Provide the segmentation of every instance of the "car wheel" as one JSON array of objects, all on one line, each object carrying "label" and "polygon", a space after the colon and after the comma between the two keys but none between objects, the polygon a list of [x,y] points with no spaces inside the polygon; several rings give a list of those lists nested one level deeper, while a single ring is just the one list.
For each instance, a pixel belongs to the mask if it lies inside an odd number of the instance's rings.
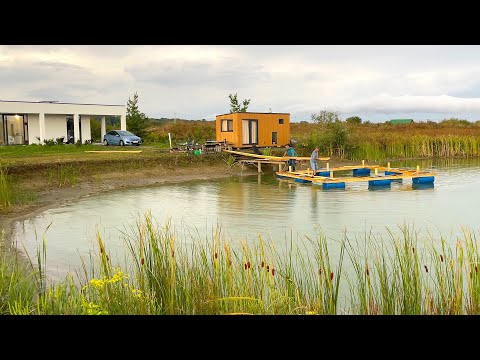
[{"label": "car wheel", "polygon": [[120,139],[119,146],[124,146],[124,142],[121,140]]},{"label": "car wheel", "polygon": [[103,141],[103,145],[108,146],[109,145],[107,140],[105,138]]}]

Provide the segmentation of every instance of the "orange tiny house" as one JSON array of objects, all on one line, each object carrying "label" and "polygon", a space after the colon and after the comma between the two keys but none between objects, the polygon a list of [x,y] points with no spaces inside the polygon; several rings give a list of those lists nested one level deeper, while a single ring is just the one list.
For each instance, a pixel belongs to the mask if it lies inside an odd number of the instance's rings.
[{"label": "orange tiny house", "polygon": [[235,148],[250,147],[254,144],[260,147],[283,146],[290,142],[290,113],[268,113],[246,112],[238,112],[226,114],[216,116],[216,140],[219,142],[225,141]]}]

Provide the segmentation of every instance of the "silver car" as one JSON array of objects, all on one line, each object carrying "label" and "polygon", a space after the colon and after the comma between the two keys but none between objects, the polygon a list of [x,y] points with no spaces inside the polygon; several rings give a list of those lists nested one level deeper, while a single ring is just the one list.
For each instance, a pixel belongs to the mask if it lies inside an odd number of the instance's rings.
[{"label": "silver car", "polygon": [[106,146],[110,145],[129,146],[134,146],[132,145],[139,146],[141,143],[141,138],[132,133],[128,131],[118,130],[111,130],[104,135],[103,140],[103,144]]}]

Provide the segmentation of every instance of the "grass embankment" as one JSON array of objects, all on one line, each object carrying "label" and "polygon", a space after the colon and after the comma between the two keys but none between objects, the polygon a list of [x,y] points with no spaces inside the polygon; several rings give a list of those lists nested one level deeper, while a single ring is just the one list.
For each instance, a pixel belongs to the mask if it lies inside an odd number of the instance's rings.
[{"label": "grass embankment", "polygon": [[[60,145],[55,146],[21,146],[0,147],[0,213],[4,214],[13,212],[24,211],[24,207],[37,201],[39,193],[57,189],[74,188],[83,184],[89,184],[98,189],[103,187],[115,181],[122,182],[123,186],[139,186],[161,182],[162,179],[177,175],[227,172],[230,168],[227,157],[223,154],[213,154],[198,156],[185,153],[169,153],[168,149],[162,149],[158,147],[136,147],[132,150],[141,150],[141,153],[131,153],[132,148],[108,147],[89,145],[76,146],[72,145]],[[102,151],[92,153],[87,151]],[[118,150],[112,154],[112,150]]]},{"label": "grass embankment", "polygon": [[[478,272],[479,253],[478,242],[473,232],[466,230],[462,239],[451,247],[443,237],[418,239],[417,234],[407,228],[387,239],[369,237],[359,242],[343,239],[333,246],[340,247],[340,257],[333,264],[329,255],[331,244],[321,232],[316,238],[292,242],[286,249],[277,249],[272,242],[259,237],[254,244],[226,242],[220,231],[216,231],[209,238],[193,237],[190,244],[182,244],[170,223],[159,227],[148,213],[124,239],[130,251],[128,257],[119,262],[112,258],[98,233],[97,246],[88,259],[83,259],[83,269],[54,284],[46,281],[45,262],[46,256],[45,239],[41,239],[38,252],[31,260],[31,268],[26,273],[13,258],[0,260],[0,312],[4,314],[415,314],[480,314],[480,276]],[[346,287],[351,295],[342,297],[340,287]]]}]

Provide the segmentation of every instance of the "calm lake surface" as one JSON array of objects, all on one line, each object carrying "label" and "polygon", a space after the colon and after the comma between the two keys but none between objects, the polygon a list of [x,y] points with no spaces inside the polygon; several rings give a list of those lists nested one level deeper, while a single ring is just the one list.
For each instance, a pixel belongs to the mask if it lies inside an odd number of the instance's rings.
[{"label": "calm lake surface", "polygon": [[53,278],[62,278],[81,264],[80,256],[88,256],[89,252],[96,248],[96,232],[100,234],[110,252],[122,257],[125,251],[124,233],[132,233],[132,229],[146,212],[150,212],[157,223],[162,227],[170,222],[184,242],[188,243],[189,234],[196,233],[207,239],[219,225],[228,240],[255,242],[260,234],[266,239],[271,239],[280,247],[308,236],[315,237],[320,229],[331,240],[334,258],[336,240],[341,240],[345,233],[351,239],[360,239],[370,232],[384,237],[389,229],[400,234],[400,227],[407,225],[422,233],[442,234],[454,244],[455,236],[462,234],[462,226],[477,232],[480,228],[480,159],[444,159],[436,160],[392,162],[392,167],[416,167],[437,172],[434,186],[423,188],[413,188],[411,179],[395,182],[388,188],[369,189],[367,183],[347,184],[345,189],[335,189],[323,190],[321,186],[296,183],[291,180],[278,179],[273,172],[257,175],[205,181],[196,181],[129,190],[121,190],[87,197],[44,212],[30,219],[14,223],[14,238],[18,247],[26,249],[29,254],[35,255],[38,245],[45,236],[46,241],[48,274]]}]

